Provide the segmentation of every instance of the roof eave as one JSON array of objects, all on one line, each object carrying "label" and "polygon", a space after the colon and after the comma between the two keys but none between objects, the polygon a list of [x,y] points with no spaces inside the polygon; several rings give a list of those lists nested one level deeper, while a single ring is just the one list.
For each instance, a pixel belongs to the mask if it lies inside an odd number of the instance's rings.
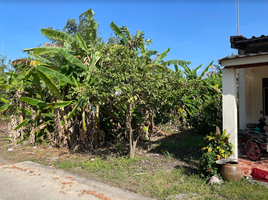
[{"label": "roof eave", "polygon": [[[268,55],[266,54],[264,55],[259,55],[244,57],[238,57],[229,59],[223,58],[219,59],[218,61],[220,65],[225,67],[227,68],[231,68],[231,66],[240,66],[251,64],[255,64],[258,65],[258,63],[263,63],[262,66],[264,63],[268,63]],[[238,67],[234,67],[236,68]]]}]

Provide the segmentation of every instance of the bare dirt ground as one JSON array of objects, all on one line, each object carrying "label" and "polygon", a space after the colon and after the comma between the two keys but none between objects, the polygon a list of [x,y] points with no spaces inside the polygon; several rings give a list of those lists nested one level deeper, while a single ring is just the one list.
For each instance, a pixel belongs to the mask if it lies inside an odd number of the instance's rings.
[{"label": "bare dirt ground", "polygon": [[[7,140],[7,135],[5,137],[6,129],[3,125],[0,129],[0,159],[4,162],[13,163],[25,161],[31,161],[35,162],[49,166],[53,166],[57,161],[72,160],[74,161],[79,160],[93,160],[97,155],[103,158],[114,157],[119,157],[123,155],[127,155],[127,149],[119,150],[116,145],[111,145],[108,147],[100,148],[99,152],[74,152],[64,148],[52,148],[49,144],[43,145],[32,146],[25,143],[13,144]],[[149,149],[141,148],[137,149],[135,156],[141,158],[152,158],[150,161],[150,166],[157,162],[157,167],[166,169],[167,170],[173,169],[179,166],[183,166],[188,167],[189,163],[185,160],[183,156],[179,159],[174,159],[170,157],[175,156],[171,152],[165,151],[164,147],[159,146],[155,145],[157,147]],[[176,135],[170,135],[169,140],[174,144],[180,142],[180,138]],[[190,153],[191,149],[189,147],[187,152],[181,152],[182,155],[186,155]],[[166,138],[163,136],[156,139],[160,140]],[[12,151],[8,151],[11,147]]]}]

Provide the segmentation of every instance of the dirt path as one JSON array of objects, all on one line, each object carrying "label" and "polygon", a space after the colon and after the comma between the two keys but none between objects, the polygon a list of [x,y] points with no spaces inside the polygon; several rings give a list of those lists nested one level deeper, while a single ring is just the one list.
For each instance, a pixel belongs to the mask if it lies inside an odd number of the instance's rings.
[{"label": "dirt path", "polygon": [[124,200],[129,199],[144,200],[151,199],[128,191],[117,188],[85,178],[65,172],[65,171],[45,166],[35,163],[29,161],[12,164],[8,164],[8,162],[0,159],[0,200],[7,200],[11,199],[22,200],[28,199],[30,200],[37,199],[42,200],[49,199],[66,200],[70,199],[74,200],[78,199],[80,200],[84,199],[95,200]]}]

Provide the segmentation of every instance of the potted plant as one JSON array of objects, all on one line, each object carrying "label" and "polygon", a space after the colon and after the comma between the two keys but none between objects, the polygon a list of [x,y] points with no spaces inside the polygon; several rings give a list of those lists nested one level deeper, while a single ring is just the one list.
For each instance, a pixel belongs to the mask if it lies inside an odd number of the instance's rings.
[{"label": "potted plant", "polygon": [[233,150],[232,150],[234,147],[229,141],[230,134],[226,134],[226,130],[222,131],[224,132],[217,131],[216,133],[212,133],[212,132],[208,135],[206,136],[207,146],[203,148],[202,147],[203,153],[198,168],[199,173],[202,178],[210,177],[214,175],[219,176],[219,169],[220,165],[216,164],[216,161],[220,159],[226,159],[231,155],[233,154]]}]

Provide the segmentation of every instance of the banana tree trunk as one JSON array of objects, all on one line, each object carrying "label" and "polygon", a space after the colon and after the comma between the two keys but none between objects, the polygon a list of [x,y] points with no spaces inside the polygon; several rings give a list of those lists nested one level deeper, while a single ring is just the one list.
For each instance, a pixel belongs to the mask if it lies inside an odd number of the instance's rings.
[{"label": "banana tree trunk", "polygon": [[13,143],[15,140],[16,142],[16,138],[19,136],[19,132],[14,130],[17,125],[19,124],[17,119],[15,115],[11,112],[10,113],[10,118],[11,120],[9,124],[8,125],[9,133],[9,137],[12,138]]},{"label": "banana tree trunk", "polygon": [[98,129],[99,115],[99,106],[96,106],[96,113],[95,117],[94,130],[94,135],[95,149],[96,150],[98,149],[99,143],[98,139],[99,137],[98,132],[99,134]]},{"label": "banana tree trunk", "polygon": [[87,149],[89,148],[87,134],[86,135],[87,130],[86,121],[86,115],[85,110],[83,110],[82,115],[82,128],[80,128],[79,133],[80,133],[80,137],[85,148]]},{"label": "banana tree trunk", "polygon": [[[18,110],[19,123],[22,123],[23,121],[23,113],[22,112]],[[21,127],[19,130],[20,134],[20,139],[23,140],[24,138],[24,134],[23,129],[25,128]],[[22,103],[23,102],[19,101],[19,108],[22,109],[23,107]]]},{"label": "banana tree trunk", "polygon": [[65,132],[67,136],[68,142],[69,147],[71,148],[73,143],[72,142],[71,136],[69,130],[68,121],[67,120],[67,116],[66,116],[64,108],[61,108],[61,110],[63,114],[64,124]]},{"label": "banana tree trunk", "polygon": [[61,119],[60,110],[59,108],[55,108],[54,111],[54,127],[53,142],[53,146],[56,147],[60,147],[61,142],[63,135],[63,129],[61,123]]}]

